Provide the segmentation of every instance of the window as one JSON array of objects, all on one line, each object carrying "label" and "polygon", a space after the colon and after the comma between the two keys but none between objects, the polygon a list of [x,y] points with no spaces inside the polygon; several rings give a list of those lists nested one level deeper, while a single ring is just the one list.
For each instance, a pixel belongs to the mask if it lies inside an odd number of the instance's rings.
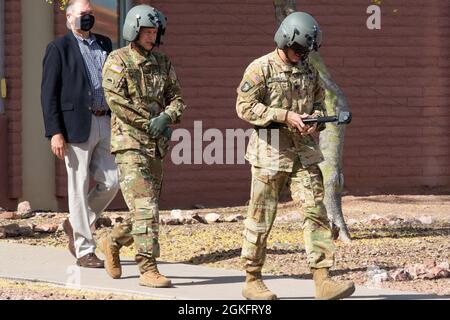
[{"label": "window", "polygon": [[96,18],[96,22],[94,32],[107,36],[113,41],[113,49],[126,45],[126,41],[123,40],[122,35],[122,27],[127,13],[132,6],[132,0],[92,0]]}]

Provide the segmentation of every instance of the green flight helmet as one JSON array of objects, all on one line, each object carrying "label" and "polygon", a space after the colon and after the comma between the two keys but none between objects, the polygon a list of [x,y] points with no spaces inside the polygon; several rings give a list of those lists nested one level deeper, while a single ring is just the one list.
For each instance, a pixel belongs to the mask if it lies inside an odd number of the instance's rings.
[{"label": "green flight helmet", "polygon": [[293,12],[284,19],[280,25],[275,35],[274,39],[279,49],[286,49],[292,46],[296,43],[308,51],[318,50],[321,45],[322,39],[322,33],[318,23],[310,14],[303,12]]},{"label": "green flight helmet", "polygon": [[141,27],[145,27],[154,28],[158,29],[158,33],[157,38],[155,42],[155,46],[159,46],[161,42],[161,39],[165,32],[166,28],[167,18],[158,10],[148,5],[139,5],[130,9],[126,17],[123,29],[123,38],[128,41],[131,42],[135,41],[138,37]]}]

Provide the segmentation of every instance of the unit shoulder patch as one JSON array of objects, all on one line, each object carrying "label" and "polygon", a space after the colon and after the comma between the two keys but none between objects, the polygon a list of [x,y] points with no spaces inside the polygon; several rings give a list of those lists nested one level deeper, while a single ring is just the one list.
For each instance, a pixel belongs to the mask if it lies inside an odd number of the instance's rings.
[{"label": "unit shoulder patch", "polygon": [[248,92],[253,86],[254,85],[250,84],[250,82],[246,81],[241,87],[241,91],[244,92]]}]

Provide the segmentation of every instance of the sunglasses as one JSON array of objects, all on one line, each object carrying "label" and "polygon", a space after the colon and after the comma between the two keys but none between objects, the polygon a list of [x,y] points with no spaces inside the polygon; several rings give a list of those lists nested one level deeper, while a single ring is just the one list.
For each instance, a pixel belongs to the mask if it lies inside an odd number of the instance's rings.
[{"label": "sunglasses", "polygon": [[299,55],[304,56],[308,55],[310,52],[311,51],[307,48],[298,44],[299,43],[295,43],[290,47],[295,53],[295,54]]}]

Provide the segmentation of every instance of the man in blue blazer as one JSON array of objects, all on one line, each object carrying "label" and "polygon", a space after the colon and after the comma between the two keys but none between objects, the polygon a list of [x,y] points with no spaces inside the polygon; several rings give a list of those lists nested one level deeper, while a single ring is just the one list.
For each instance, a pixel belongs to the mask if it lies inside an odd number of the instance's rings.
[{"label": "man in blue blazer", "polygon": [[[41,89],[41,102],[45,126],[45,136],[51,140],[51,151],[60,159],[64,159],[68,177],[68,194],[70,217],[62,224],[69,239],[69,250],[76,257],[78,266],[92,268],[101,268],[105,265],[95,254],[96,245],[92,233],[95,221],[114,198],[119,188],[117,168],[113,157],[110,152],[110,111],[103,94],[102,81],[102,67],[112,48],[111,40],[107,37],[90,32],[95,22],[92,6],[89,0],[71,0],[66,10],[67,26],[70,30],[66,35],[49,43],[43,62],[43,71]],[[90,192],[88,189],[90,175],[98,183]]]}]

